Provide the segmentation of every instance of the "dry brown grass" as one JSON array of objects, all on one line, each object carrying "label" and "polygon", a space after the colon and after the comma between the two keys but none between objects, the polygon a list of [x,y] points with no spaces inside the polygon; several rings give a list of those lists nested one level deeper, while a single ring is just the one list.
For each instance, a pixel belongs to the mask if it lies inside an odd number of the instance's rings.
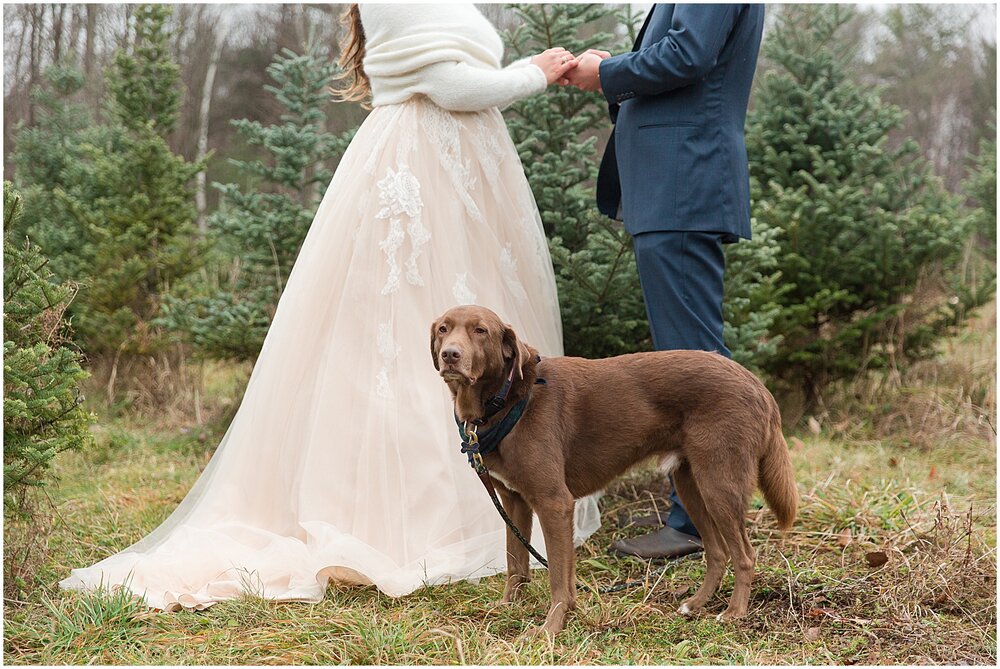
[{"label": "dry brown grass", "polygon": [[[740,623],[739,636],[759,634],[769,642],[750,642],[745,662],[781,664],[822,662],[835,664],[992,663],[995,659],[996,600],[996,561],[995,454],[981,443],[967,442],[945,459],[937,449],[900,457],[895,447],[882,443],[850,444],[813,437],[793,440],[793,457],[801,492],[801,512],[790,532],[779,532],[772,514],[757,500],[747,519],[758,560],[749,621]],[[663,491],[658,478],[651,472],[618,485],[613,496],[607,499],[606,523],[618,517],[613,511],[635,512]],[[669,573],[650,601],[660,603],[665,614],[670,614],[687,593],[688,578],[678,577],[688,568]],[[721,612],[732,580],[727,578],[709,613]],[[634,534],[643,531],[620,526],[614,534]]]},{"label": "dry brown grass", "polygon": [[970,438],[996,441],[996,337],[997,303],[995,299],[981,307],[959,334],[943,341],[940,346],[940,355],[932,359],[918,361],[902,371],[896,369],[865,373],[849,384],[842,385],[829,399],[827,409],[812,418],[835,435],[849,439],[889,439],[900,445],[927,448]]},{"label": "dry brown grass", "polygon": [[205,426],[228,420],[235,412],[241,398],[252,367],[249,363],[233,363],[214,361],[182,361],[183,355],[175,354],[133,359],[120,363],[115,375],[128,382],[115,381],[110,401],[108,391],[114,360],[94,360],[87,366],[92,376],[84,382],[83,389],[89,408],[103,416],[120,420],[126,424],[158,431],[201,429]]},{"label": "dry brown grass", "polygon": [[4,523],[3,560],[3,593],[5,605],[16,605],[29,596],[33,586],[33,576],[48,558],[48,546],[46,537],[51,528],[53,517],[48,499],[41,490],[30,489],[22,492],[18,505],[19,514],[9,514]]}]

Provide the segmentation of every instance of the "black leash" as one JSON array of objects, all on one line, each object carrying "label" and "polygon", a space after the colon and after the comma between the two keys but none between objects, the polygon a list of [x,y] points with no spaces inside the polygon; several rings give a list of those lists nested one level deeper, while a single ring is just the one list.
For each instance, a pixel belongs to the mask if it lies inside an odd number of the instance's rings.
[{"label": "black leash", "polygon": [[487,469],[482,462],[481,456],[477,454],[474,458],[476,462],[474,466],[477,474],[482,482],[499,514],[513,534],[544,567],[548,569],[548,562],[530,543],[518,529],[504,509],[498,498],[494,485]]}]

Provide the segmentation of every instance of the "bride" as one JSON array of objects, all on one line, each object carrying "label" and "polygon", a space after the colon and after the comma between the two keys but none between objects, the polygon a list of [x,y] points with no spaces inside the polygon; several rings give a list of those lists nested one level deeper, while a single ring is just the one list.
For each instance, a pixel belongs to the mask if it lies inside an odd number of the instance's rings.
[{"label": "bride", "polygon": [[[429,360],[428,327],[434,317],[453,305],[476,302],[496,310],[544,355],[561,355],[561,327],[553,272],[536,204],[498,108],[543,91],[577,63],[565,49],[552,49],[501,69],[502,43],[492,26],[472,5],[352,5],[345,16],[349,30],[340,64],[353,82],[343,97],[357,100],[370,91],[372,110],[344,155],[317,212],[281,298],[240,407],[210,463],[183,502],[163,524],[138,543],[87,568],[75,569],[60,585],[65,588],[126,587],[159,610],[200,609],[247,592],[277,600],[320,601],[329,582],[373,584],[390,596],[402,596],[424,585],[481,577],[505,570],[505,527],[459,449],[450,398]],[[576,538],[578,544],[600,526],[595,499],[585,498],[577,503]]]}]

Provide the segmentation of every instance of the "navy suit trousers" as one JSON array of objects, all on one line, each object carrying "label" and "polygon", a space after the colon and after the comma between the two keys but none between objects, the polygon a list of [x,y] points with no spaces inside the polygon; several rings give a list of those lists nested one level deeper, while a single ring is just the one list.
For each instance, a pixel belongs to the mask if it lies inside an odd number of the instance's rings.
[{"label": "navy suit trousers", "polygon": [[[723,326],[722,309],[725,262],[722,233],[658,231],[634,235],[634,249],[655,350],[700,350],[715,351],[727,357],[732,355],[723,342]],[[674,489],[670,497],[673,503],[666,525],[689,535],[699,536]]]}]

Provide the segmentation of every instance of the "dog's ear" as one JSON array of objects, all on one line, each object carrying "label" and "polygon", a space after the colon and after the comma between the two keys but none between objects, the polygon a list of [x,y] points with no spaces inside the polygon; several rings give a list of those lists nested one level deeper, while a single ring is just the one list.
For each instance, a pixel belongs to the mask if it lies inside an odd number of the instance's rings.
[{"label": "dog's ear", "polygon": [[430,348],[435,369],[435,370],[440,371],[438,351],[438,341],[437,334],[438,322],[434,321],[431,325],[430,332]]},{"label": "dog's ear", "polygon": [[526,345],[519,340],[515,332],[511,326],[505,324],[502,342],[502,348],[504,359],[509,360],[513,359],[517,375],[519,379],[523,378],[522,365],[530,358],[530,354]]}]

